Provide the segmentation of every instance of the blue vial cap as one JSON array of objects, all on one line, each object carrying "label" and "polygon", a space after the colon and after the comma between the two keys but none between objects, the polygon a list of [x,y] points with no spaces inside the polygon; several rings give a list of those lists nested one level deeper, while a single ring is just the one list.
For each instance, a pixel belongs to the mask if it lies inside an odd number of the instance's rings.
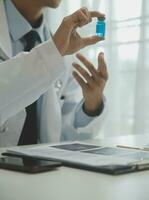
[{"label": "blue vial cap", "polygon": [[105,20],[103,19],[98,19],[96,26],[96,35],[100,37],[105,37],[105,31],[106,27]]}]

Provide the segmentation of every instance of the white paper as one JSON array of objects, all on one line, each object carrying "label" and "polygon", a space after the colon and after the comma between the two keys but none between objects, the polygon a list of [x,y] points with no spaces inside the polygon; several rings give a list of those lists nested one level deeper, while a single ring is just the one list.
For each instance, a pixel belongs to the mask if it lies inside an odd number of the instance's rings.
[{"label": "white paper", "polygon": [[8,152],[18,153],[19,154],[36,157],[41,158],[51,159],[55,160],[68,162],[82,164],[90,166],[95,166],[114,165],[127,165],[136,161],[135,159],[123,158],[122,156],[108,155],[108,156],[96,154],[88,153],[77,151],[72,151],[60,149],[52,147],[49,145],[40,147],[39,146],[35,147],[21,148],[23,147],[17,147],[9,149],[8,148]]}]

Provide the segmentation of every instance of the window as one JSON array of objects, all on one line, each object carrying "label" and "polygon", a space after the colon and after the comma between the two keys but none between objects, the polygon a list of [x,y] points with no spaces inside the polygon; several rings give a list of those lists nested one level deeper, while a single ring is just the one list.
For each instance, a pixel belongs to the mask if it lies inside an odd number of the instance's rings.
[{"label": "window", "polygon": [[[82,6],[87,6],[89,10],[99,10],[105,12],[107,17],[107,30],[105,42],[96,45],[83,50],[83,54],[87,56],[91,61],[97,65],[96,59],[95,59],[99,51],[104,51],[108,66],[109,74],[109,79],[105,93],[108,104],[108,111],[103,128],[99,132],[99,137],[130,134],[139,134],[148,133],[149,125],[149,57],[148,59],[149,51],[149,0],[79,0],[75,0],[75,3],[69,0],[65,0],[59,9],[60,17],[62,17],[76,10]],[[94,22],[78,31],[83,35],[95,34],[95,22]],[[55,27],[55,20],[54,23],[54,28]]]}]

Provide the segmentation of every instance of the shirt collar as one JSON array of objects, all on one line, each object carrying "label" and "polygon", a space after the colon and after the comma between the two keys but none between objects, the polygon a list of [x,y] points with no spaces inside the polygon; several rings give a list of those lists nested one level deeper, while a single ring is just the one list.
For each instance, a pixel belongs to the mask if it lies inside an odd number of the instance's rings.
[{"label": "shirt collar", "polygon": [[16,8],[12,2],[11,0],[5,0],[5,5],[6,11],[8,22],[9,29],[10,33],[11,36],[14,41],[20,40],[23,36],[32,30],[33,30],[37,31],[40,37],[41,41],[41,42],[45,41],[44,32],[45,25],[44,20],[44,18],[41,24],[38,28],[32,28],[32,27],[29,23],[21,14]]}]

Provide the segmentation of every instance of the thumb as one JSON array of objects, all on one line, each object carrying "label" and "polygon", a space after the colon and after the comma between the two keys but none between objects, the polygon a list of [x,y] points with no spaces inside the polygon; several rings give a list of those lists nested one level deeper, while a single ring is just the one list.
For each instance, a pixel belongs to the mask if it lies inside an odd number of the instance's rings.
[{"label": "thumb", "polygon": [[92,36],[90,37],[82,38],[84,46],[84,47],[95,44],[100,41],[104,40],[105,39],[98,36]]}]

